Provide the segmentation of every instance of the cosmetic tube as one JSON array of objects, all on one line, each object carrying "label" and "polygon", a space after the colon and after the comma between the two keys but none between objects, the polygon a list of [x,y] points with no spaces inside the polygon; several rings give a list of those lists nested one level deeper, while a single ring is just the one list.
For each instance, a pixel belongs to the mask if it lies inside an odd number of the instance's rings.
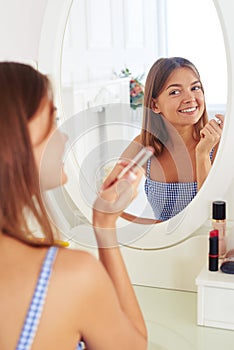
[{"label": "cosmetic tube", "polygon": [[209,242],[209,271],[218,271],[218,267],[219,249],[219,231],[215,229],[215,230],[210,231]]},{"label": "cosmetic tube", "polygon": [[214,201],[212,205],[212,227],[213,229],[218,230],[219,236],[218,234],[219,240],[219,256],[220,258],[224,257],[224,256],[226,252],[226,242],[225,238],[226,232],[226,202],[222,201]]}]

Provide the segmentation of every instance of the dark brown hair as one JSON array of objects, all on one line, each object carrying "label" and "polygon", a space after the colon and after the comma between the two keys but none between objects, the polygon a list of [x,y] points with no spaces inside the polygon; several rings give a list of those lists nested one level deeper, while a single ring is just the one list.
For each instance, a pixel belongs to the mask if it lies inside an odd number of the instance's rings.
[{"label": "dark brown hair", "polygon": [[[28,130],[28,121],[32,119],[38,109],[42,105],[43,98],[52,96],[51,84],[46,76],[40,73],[30,66],[24,64],[12,62],[0,62],[0,168],[0,231],[11,236],[33,245],[54,245],[53,229],[46,212],[41,195],[39,183],[39,174],[35,163],[33,151]],[[44,236],[42,240],[35,238],[30,230],[25,213],[31,213],[36,220]],[[53,116],[53,102],[51,97],[51,116],[48,131],[51,129]]]},{"label": "dark brown hair", "polygon": [[[196,67],[187,59],[180,57],[173,57],[169,58],[161,58],[156,61],[151,68],[148,74],[146,81],[144,93],[144,104],[143,119],[141,135],[141,141],[144,146],[150,146],[154,147],[156,156],[162,153],[165,143],[168,138],[167,130],[163,119],[161,115],[157,114],[152,111],[152,98],[157,99],[163,89],[168,78],[175,69],[182,68],[188,68],[192,70],[200,82],[200,75]],[[194,138],[200,140],[200,131],[207,122],[208,118],[206,108],[206,104],[201,118],[194,126]],[[201,83],[202,91],[204,95],[204,90]]]}]

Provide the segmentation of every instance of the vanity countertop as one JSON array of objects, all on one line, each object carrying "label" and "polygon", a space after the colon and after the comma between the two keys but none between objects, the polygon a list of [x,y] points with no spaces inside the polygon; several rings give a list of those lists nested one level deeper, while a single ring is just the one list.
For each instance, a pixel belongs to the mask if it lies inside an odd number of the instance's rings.
[{"label": "vanity countertop", "polygon": [[208,327],[200,326],[197,325],[197,293],[193,292],[181,291],[141,286],[133,286],[138,298],[147,325],[149,337],[149,350],[218,350],[226,348],[233,349],[234,339],[234,331]]}]

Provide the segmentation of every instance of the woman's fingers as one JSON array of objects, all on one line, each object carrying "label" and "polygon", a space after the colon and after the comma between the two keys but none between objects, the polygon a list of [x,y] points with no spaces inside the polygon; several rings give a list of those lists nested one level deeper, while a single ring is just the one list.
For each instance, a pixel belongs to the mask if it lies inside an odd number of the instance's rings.
[{"label": "woman's fingers", "polygon": [[102,185],[100,190],[102,191],[107,188],[111,186],[116,180],[118,175],[128,163],[125,161],[119,161],[115,166],[108,176],[107,176]]},{"label": "woman's fingers", "polygon": [[220,128],[223,128],[224,120],[224,115],[220,114],[216,114],[215,116],[218,120],[218,125],[219,123]]},{"label": "woman's fingers", "polygon": [[111,214],[121,212],[126,208],[137,195],[137,189],[142,177],[144,170],[140,167],[133,173],[130,171],[126,173],[122,179],[116,180],[111,184],[107,187],[103,187],[99,194],[99,195],[95,203],[94,208],[99,211]]},{"label": "woman's fingers", "polygon": [[[217,122],[215,119],[211,119],[204,127],[200,132],[201,137],[212,136],[214,136],[214,139],[220,138],[221,134],[222,134],[223,122],[224,119],[222,115],[215,115],[217,116],[218,120]],[[221,117],[218,118],[218,116],[219,116]]]}]

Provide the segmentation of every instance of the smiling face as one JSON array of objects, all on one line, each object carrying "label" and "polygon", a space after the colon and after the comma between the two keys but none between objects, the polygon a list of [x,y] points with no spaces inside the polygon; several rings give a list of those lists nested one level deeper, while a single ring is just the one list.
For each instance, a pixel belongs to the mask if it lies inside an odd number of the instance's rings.
[{"label": "smiling face", "polygon": [[197,123],[202,116],[205,106],[205,101],[201,83],[199,79],[192,69],[188,68],[176,68],[170,75],[157,99],[152,99],[153,109],[155,113],[159,113],[175,127],[186,126],[192,126]]}]

